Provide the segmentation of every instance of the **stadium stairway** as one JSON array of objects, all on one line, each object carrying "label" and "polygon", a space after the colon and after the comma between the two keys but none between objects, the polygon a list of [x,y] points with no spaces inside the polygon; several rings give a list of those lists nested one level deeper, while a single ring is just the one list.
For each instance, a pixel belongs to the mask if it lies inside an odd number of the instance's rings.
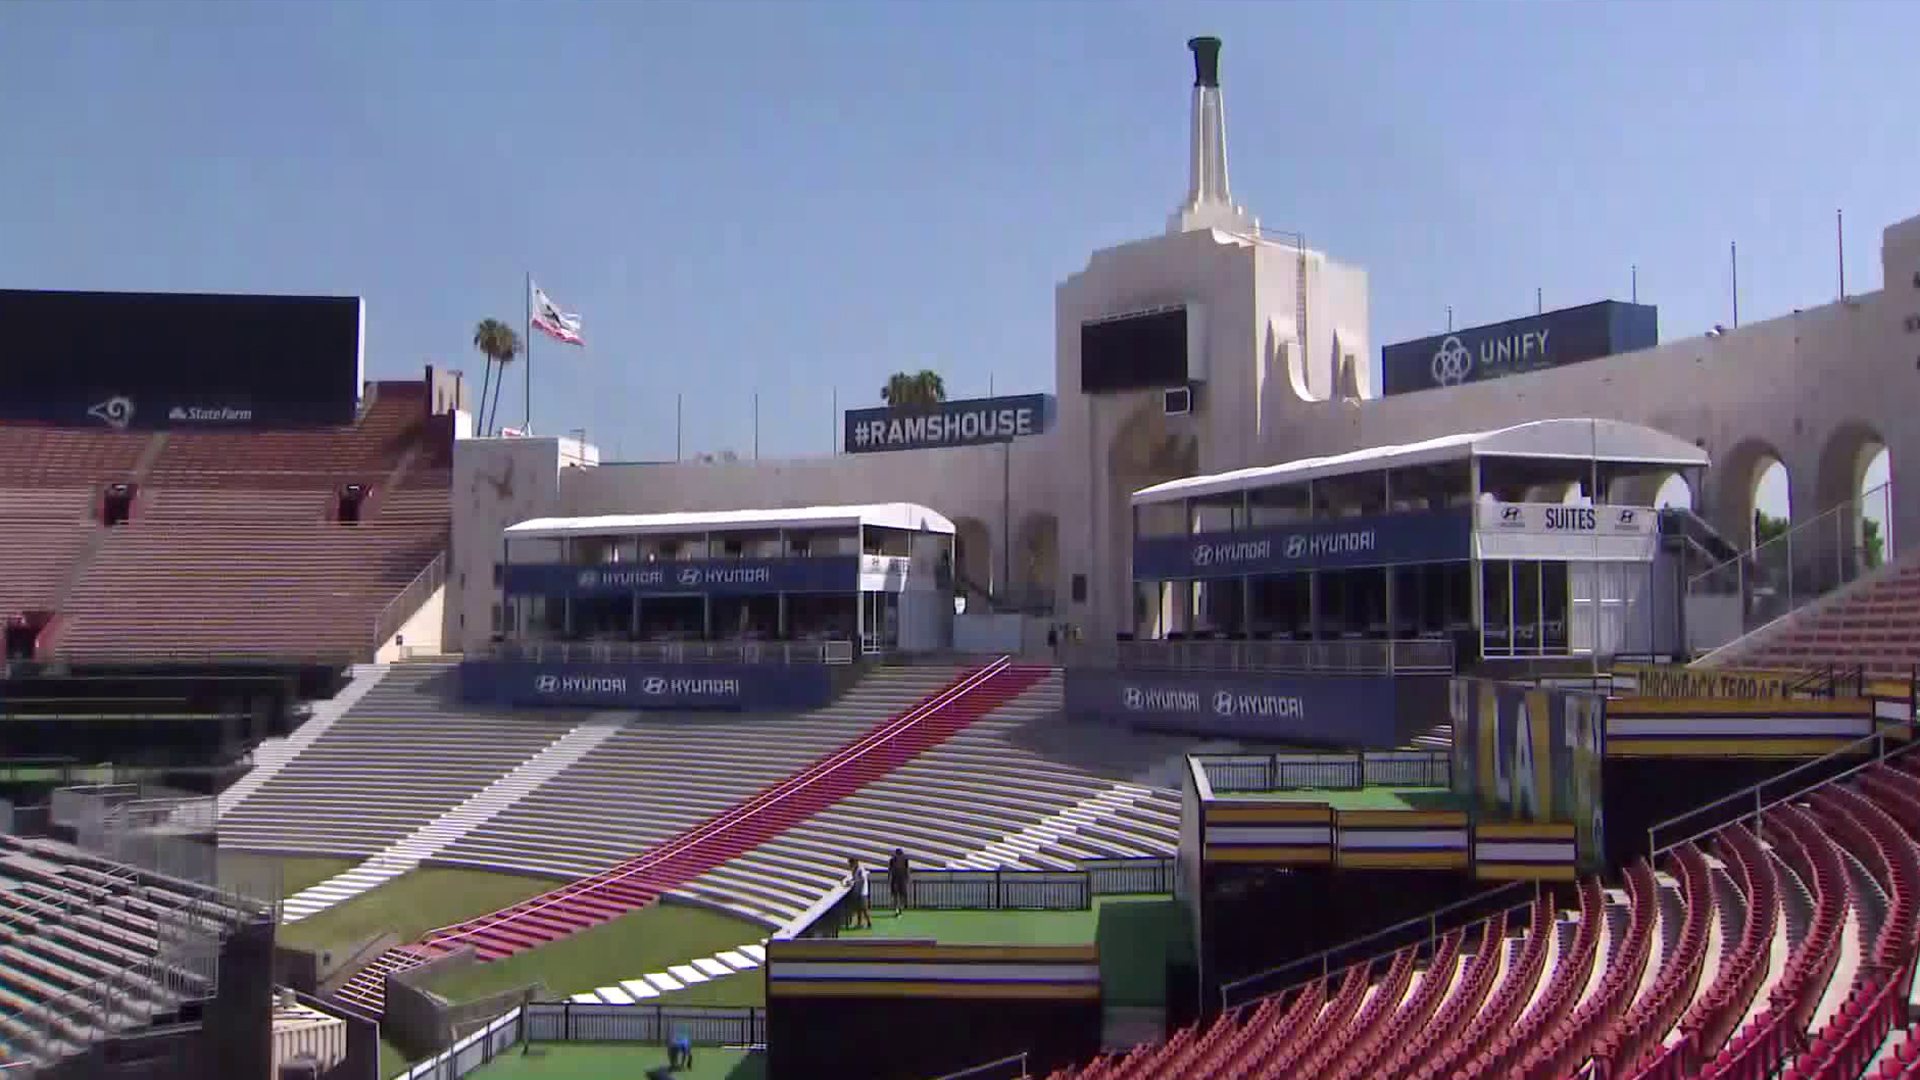
[{"label": "stadium stairway", "polygon": [[351,666],[348,682],[332,698],[311,704],[309,717],[290,735],[265,741],[254,750],[250,771],[220,793],[216,799],[217,813],[222,816],[237,807],[269,780],[276,776],[304,750],[329,730],[332,725],[386,676],[389,666],[368,664]]},{"label": "stadium stairway", "polygon": [[[838,701],[818,710],[792,717],[721,714],[636,714],[623,732],[520,803],[442,854],[434,861],[568,879],[596,874],[662,843],[795,774],[871,730],[877,719],[902,714],[954,682],[966,669],[948,666],[883,667],[868,670]],[[785,922],[788,900],[768,897],[766,903],[734,903],[730,912],[775,928]],[[805,882],[795,901],[803,909],[844,873],[844,854],[839,868]],[[750,887],[737,897],[752,898],[758,891]],[[635,790],[648,792],[644,800],[631,797]]]},{"label": "stadium stairway", "polygon": [[448,700],[457,676],[455,661],[411,660],[396,664],[314,740],[220,819],[221,846],[267,853],[368,856],[429,823],[512,770],[586,718],[584,713],[542,714],[539,718],[467,708]]},{"label": "stadium stairway", "polygon": [[903,849],[912,865],[924,867],[996,865],[1012,869],[1073,869],[1081,859],[1162,855],[1178,846],[1178,795],[1114,780],[1141,771],[1143,758],[1161,753],[1163,741],[1099,725],[1071,725],[1072,754],[1062,753],[1036,730],[1057,737],[1070,726],[1059,720],[1064,679],[1056,669],[1047,672],[1026,691],[932,750],[790,831],[675,890],[679,897],[757,914],[764,921],[785,923],[846,875],[846,858],[854,855],[870,866],[884,865],[893,848]]},{"label": "stadium stairway", "polygon": [[1719,648],[1696,662],[1698,667],[1813,669],[1827,665],[1843,667],[1863,665],[1870,676],[1910,677],[1920,665],[1920,545],[1886,565]]},{"label": "stadium stairway", "polygon": [[347,983],[337,995],[342,1002],[377,1016],[383,1012],[384,975],[467,945],[484,961],[510,956],[646,906],[674,888],[788,830],[954,734],[1051,673],[1015,665],[1003,659],[965,673],[934,694],[790,776],[636,858],[492,914],[432,932],[416,945],[388,951]]},{"label": "stadium stairway", "polygon": [[592,751],[620,729],[624,721],[619,715],[595,717],[563,734],[541,750],[463,802],[355,866],[286,899],[283,922],[292,923],[358,895],[418,866],[507,808]]}]

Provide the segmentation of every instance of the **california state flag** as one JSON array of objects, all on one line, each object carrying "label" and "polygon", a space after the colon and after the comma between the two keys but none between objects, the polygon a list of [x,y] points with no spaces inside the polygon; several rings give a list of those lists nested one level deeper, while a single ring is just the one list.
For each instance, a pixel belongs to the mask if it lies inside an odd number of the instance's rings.
[{"label": "california state flag", "polygon": [[532,325],[552,337],[574,345],[583,345],[583,340],[580,333],[582,322],[579,315],[562,311],[536,284],[532,289]]}]

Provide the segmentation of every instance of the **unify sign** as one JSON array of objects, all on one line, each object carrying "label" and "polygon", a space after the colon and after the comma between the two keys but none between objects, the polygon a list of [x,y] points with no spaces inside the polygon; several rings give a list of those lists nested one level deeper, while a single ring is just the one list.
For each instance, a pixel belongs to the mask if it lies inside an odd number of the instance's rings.
[{"label": "unify sign", "polygon": [[1608,301],[1457,331],[1384,347],[1382,351],[1382,392],[1389,394],[1462,385],[1651,347],[1657,343],[1657,308]]},{"label": "unify sign", "polygon": [[1049,408],[1046,394],[943,402],[928,408],[878,408],[846,411],[845,418],[845,453],[857,453],[1004,443],[1045,430]]}]

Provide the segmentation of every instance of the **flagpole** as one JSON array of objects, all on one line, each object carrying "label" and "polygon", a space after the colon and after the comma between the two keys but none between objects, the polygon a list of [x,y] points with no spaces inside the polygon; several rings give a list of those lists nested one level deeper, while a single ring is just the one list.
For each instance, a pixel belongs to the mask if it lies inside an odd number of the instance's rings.
[{"label": "flagpole", "polygon": [[523,434],[530,434],[531,406],[530,398],[531,388],[531,357],[533,338],[531,327],[531,297],[532,289],[530,269],[526,275],[526,289],[523,295],[525,304],[526,318],[526,335],[524,367],[525,387],[524,395],[525,415],[523,422]]}]

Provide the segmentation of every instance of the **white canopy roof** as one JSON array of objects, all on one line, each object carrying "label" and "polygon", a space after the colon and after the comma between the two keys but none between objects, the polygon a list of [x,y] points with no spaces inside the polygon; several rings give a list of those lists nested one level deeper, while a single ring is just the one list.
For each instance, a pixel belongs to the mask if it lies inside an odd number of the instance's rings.
[{"label": "white canopy roof", "polygon": [[530,519],[505,528],[508,539],[552,538],[589,535],[681,534],[706,531],[740,531],[791,528],[849,528],[866,525],[948,534],[956,530],[949,518],[918,504],[898,502],[878,504],[774,509],[693,512]]},{"label": "white canopy roof", "polygon": [[1132,495],[1133,505],[1167,502],[1389,468],[1398,468],[1485,456],[1567,459],[1675,468],[1702,467],[1709,465],[1707,452],[1681,439],[1642,425],[1606,419],[1549,419],[1483,432],[1453,434],[1421,442],[1368,448],[1341,454],[1173,480],[1139,490]]}]

